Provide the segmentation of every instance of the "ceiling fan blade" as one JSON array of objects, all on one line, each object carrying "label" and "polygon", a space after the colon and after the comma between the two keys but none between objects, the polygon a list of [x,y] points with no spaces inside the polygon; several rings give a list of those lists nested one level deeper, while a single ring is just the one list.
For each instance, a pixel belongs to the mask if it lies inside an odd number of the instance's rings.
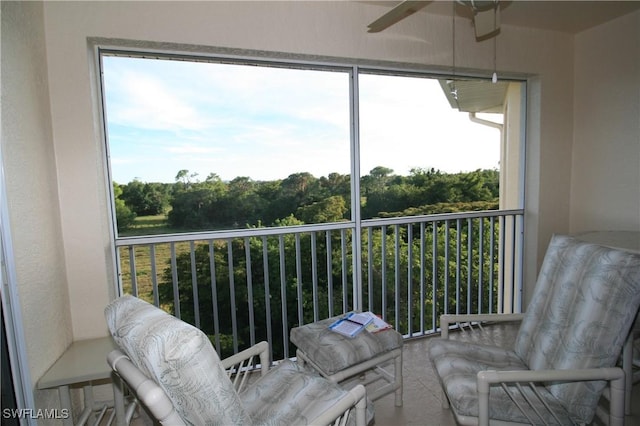
[{"label": "ceiling fan blade", "polygon": [[481,41],[492,37],[498,34],[500,30],[500,7],[496,7],[491,9],[482,11],[476,11],[474,15],[474,23],[476,40]]},{"label": "ceiling fan blade", "polygon": [[416,12],[426,6],[426,5],[432,1],[418,0],[417,1],[411,0],[405,0],[375,21],[368,25],[368,32],[373,33],[379,32],[385,29]]}]

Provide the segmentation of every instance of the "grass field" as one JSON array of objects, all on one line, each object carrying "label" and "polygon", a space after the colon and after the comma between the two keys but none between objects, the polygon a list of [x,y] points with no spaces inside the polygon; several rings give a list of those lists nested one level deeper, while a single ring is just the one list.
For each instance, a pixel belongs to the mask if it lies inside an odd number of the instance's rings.
[{"label": "grass field", "polygon": [[155,234],[165,234],[174,233],[177,231],[170,227],[168,223],[166,214],[160,214],[160,215],[136,217],[133,225],[128,229],[118,234],[122,237]]},{"label": "grass field", "polygon": [[[153,272],[151,250],[151,246],[136,246],[134,250],[135,255],[136,275],[138,294],[141,298],[149,301],[153,301]],[[120,233],[120,237],[146,235],[165,234],[176,233],[175,229],[168,227],[166,214],[161,215],[137,217],[132,227],[124,232]],[[162,274],[169,264],[171,257],[171,244],[154,244],[155,256],[155,273],[158,285],[162,280]],[[130,247],[120,247],[119,252],[120,257],[122,286],[125,293],[132,293],[132,286],[130,256]],[[189,243],[175,243],[176,255],[190,251]]]}]

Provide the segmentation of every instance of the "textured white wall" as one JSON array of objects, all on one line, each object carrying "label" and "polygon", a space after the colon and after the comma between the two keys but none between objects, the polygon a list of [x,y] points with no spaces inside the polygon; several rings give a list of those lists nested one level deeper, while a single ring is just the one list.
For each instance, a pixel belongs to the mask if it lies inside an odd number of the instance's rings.
[{"label": "textured white wall", "polygon": [[[55,159],[50,116],[42,5],[29,2],[1,2],[2,34],[1,84],[2,88],[2,149],[13,246],[14,259],[6,259],[15,264],[18,293],[21,305],[31,378],[35,382],[64,350],[71,341],[71,318],[61,233]],[[44,407],[56,407],[58,394],[46,393],[37,396],[36,403]]]},{"label": "textured white wall", "polygon": [[579,34],[576,38],[575,58],[574,145],[573,149],[571,199],[571,231],[576,232],[595,230],[631,230],[640,231],[640,12],[636,12]]}]

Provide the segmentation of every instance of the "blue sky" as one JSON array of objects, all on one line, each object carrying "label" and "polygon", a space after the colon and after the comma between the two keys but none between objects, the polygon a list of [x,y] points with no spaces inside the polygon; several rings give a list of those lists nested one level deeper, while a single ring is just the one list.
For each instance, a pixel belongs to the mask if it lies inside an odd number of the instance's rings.
[{"label": "blue sky", "polygon": [[[104,58],[107,122],[112,176],[117,183],[127,183],[136,178],[144,182],[174,182],[178,170],[187,169],[202,181],[212,172],[225,180],[245,175],[255,180],[282,179],[295,172],[309,172],[318,177],[334,172],[349,174],[349,78],[347,73],[132,58],[108,57]],[[499,152],[499,131],[469,122],[467,114],[450,109],[437,80],[399,77],[361,75],[360,83],[361,174],[366,174],[375,166],[389,167],[399,174],[408,174],[412,167],[434,168],[447,172],[469,171],[481,168],[498,168]],[[502,117],[493,115],[492,119],[497,122]]]}]

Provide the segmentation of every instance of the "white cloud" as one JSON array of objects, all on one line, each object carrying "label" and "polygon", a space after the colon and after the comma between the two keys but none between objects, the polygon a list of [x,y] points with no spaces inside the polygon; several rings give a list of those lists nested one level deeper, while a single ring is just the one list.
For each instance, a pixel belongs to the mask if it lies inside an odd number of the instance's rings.
[{"label": "white cloud", "polygon": [[187,145],[178,145],[167,147],[163,151],[173,154],[212,154],[219,153],[221,150],[215,147],[210,147],[190,145],[186,144]]},{"label": "white cloud", "polygon": [[[228,180],[238,176],[248,176],[257,180],[283,178],[294,172],[307,171],[317,176],[349,172],[349,106],[347,74],[237,66],[230,73],[227,65],[117,58],[108,58],[106,76],[109,131],[114,179],[123,183],[133,175],[144,180],[172,182],[178,170],[187,169],[204,177],[213,172]],[[499,156],[499,132],[470,122],[465,115],[451,110],[436,80],[375,76],[361,76],[361,173],[365,174],[378,165],[389,167],[399,174],[405,174],[413,167],[432,167],[449,172],[497,167]]]},{"label": "white cloud", "polygon": [[202,130],[210,127],[213,123],[212,117],[205,115],[196,106],[188,93],[152,72],[139,71],[138,67],[124,68],[124,64],[117,64],[116,68],[106,72],[108,119],[110,123],[142,129],[174,131],[183,130]]}]

